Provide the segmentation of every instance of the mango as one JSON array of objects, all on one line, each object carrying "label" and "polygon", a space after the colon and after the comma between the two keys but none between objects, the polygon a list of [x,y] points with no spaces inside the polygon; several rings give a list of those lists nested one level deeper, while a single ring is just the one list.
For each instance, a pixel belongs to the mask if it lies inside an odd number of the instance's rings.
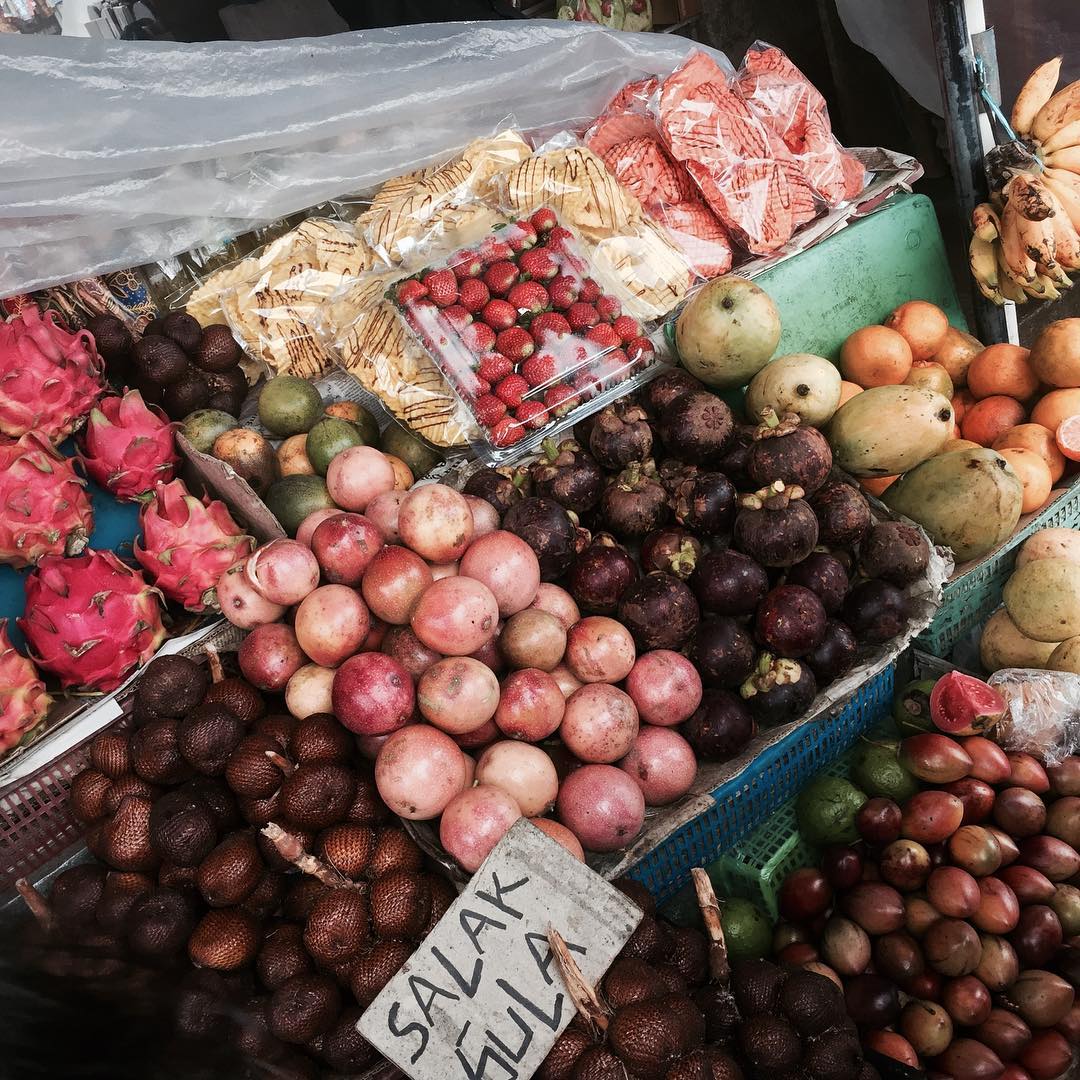
[{"label": "mango", "polygon": [[980,640],[980,658],[985,670],[991,673],[1004,668],[1025,668],[1042,669],[1048,667],[1048,662],[1058,646],[1054,643],[1036,641],[1021,633],[1003,606],[993,613],[983,629]]},{"label": "mango", "polygon": [[1005,459],[996,451],[980,448],[959,451],[934,457],[912,469],[887,488],[881,499],[891,508],[921,524],[935,542],[952,548],[958,563],[982,556],[1011,534],[1020,519],[1023,495],[1022,484]]},{"label": "mango", "polygon": [[1030,562],[1015,572],[1004,587],[1003,599],[1010,616],[1019,630],[1028,637],[1042,642],[1061,642],[1080,635],[1080,565],[1067,559],[1053,558]]},{"label": "mango", "polygon": [[937,393],[919,387],[903,385],[886,385],[870,388],[852,398],[839,408],[829,426],[829,438],[836,464],[853,475],[863,477],[885,476],[903,473],[914,468],[938,453],[954,433],[954,413],[950,400]]},{"label": "mango", "polygon": [[1047,663],[1043,666],[1049,670],[1067,672],[1080,675],[1080,637],[1073,637],[1062,642],[1054,650]]}]

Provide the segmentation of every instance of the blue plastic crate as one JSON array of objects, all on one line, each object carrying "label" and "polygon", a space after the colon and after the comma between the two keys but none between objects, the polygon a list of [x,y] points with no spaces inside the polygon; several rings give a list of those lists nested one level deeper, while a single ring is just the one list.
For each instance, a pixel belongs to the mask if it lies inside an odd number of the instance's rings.
[{"label": "blue plastic crate", "polygon": [[646,886],[659,904],[665,901],[689,881],[691,868],[707,865],[734,848],[773,813],[792,799],[820,771],[837,760],[863,733],[891,714],[896,665],[891,665],[860,688],[835,716],[803,724],[755,758],[742,772],[711,791],[713,806],[677,830],[630,868],[627,875]]}]

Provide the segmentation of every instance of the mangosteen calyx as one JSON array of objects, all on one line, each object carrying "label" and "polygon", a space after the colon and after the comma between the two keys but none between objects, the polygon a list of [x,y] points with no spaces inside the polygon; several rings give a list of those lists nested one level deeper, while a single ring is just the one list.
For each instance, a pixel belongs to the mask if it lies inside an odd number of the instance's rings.
[{"label": "mangosteen calyx", "polygon": [[803,677],[803,666],[799,661],[786,658],[774,658],[768,653],[762,653],[759,658],[755,672],[745,681],[740,689],[741,696],[747,701],[760,693],[767,693],[777,687],[797,684]]},{"label": "mangosteen calyx", "polygon": [[778,480],[756,492],[741,496],[739,501],[741,507],[745,509],[778,511],[787,509],[790,503],[804,497],[805,493],[803,489],[797,485],[787,485]]},{"label": "mangosteen calyx", "polygon": [[766,407],[761,413],[762,421],[754,434],[754,439],[758,441],[766,439],[786,436],[798,429],[801,423],[801,417],[795,413],[785,413],[780,417],[772,407]]},{"label": "mangosteen calyx", "polygon": [[590,450],[599,463],[609,469],[619,469],[631,463],[646,460],[652,454],[653,436],[646,411],[639,405],[627,401],[608,406],[596,416],[589,438]]},{"label": "mangosteen calyx", "polygon": [[552,438],[541,443],[545,457],[532,466],[531,477],[539,494],[557,502],[569,511],[583,513],[592,509],[601,497],[605,478],[600,466],[575,439],[568,439],[556,444]]}]

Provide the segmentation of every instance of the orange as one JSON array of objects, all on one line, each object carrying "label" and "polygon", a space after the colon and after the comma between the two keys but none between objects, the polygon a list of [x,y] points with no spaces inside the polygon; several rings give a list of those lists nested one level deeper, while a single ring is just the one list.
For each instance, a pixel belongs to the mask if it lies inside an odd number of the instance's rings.
[{"label": "orange", "polygon": [[1064,420],[1059,426],[1056,433],[1056,445],[1062,455],[1072,461],[1080,461],[1080,415],[1075,415]]},{"label": "orange", "polygon": [[891,475],[891,476],[864,478],[859,481],[861,487],[866,491],[876,496],[880,497],[889,486],[899,478],[899,475]]},{"label": "orange", "polygon": [[955,387],[963,387],[966,383],[966,374],[972,360],[984,347],[980,341],[971,335],[950,325],[941,345],[932,359],[946,369]]},{"label": "orange", "polygon": [[1013,427],[997,438],[991,446],[996,450],[1021,448],[1031,450],[1039,454],[1047,464],[1054,482],[1061,478],[1065,468],[1065,462],[1063,454],[1056,444],[1053,432],[1037,423],[1027,423]]},{"label": "orange", "polygon": [[967,389],[957,391],[952,397],[951,401],[956,421],[961,423],[966,412],[976,401]]},{"label": "orange", "polygon": [[963,437],[988,447],[1001,435],[1026,420],[1023,406],[1013,398],[1004,396],[990,396],[978,402],[966,410],[961,425]]},{"label": "orange", "polygon": [[912,350],[903,336],[897,332],[886,327],[874,325],[858,329],[846,339],[841,349],[840,366],[845,379],[864,388],[902,384],[912,368]]},{"label": "orange", "polygon": [[1043,506],[1049,497],[1053,484],[1049,468],[1043,458],[1033,450],[1014,448],[1000,450],[1001,455],[1006,459],[1021,481],[1023,488],[1022,514],[1031,513]]},{"label": "orange", "polygon": [[855,396],[863,391],[863,387],[855,383],[844,380],[841,381],[841,393],[838,408]]},{"label": "orange", "polygon": [[1080,318],[1065,318],[1052,323],[1042,332],[1033,345],[1030,361],[1032,369],[1043,382],[1053,387],[1066,388],[1080,388]]},{"label": "orange", "polygon": [[1039,381],[1028,361],[1030,350],[1008,343],[991,345],[978,354],[972,361],[967,372],[967,386],[977,400],[996,395],[1006,395],[1022,401],[1032,397],[1039,390]]},{"label": "orange", "polygon": [[1080,389],[1058,389],[1046,394],[1034,407],[1030,419],[1055,432],[1063,421],[1074,415],[1080,414]]},{"label": "orange", "polygon": [[885,321],[885,325],[899,332],[908,343],[914,360],[930,360],[943,344],[949,327],[947,316],[938,306],[923,300],[912,300],[896,308]]}]

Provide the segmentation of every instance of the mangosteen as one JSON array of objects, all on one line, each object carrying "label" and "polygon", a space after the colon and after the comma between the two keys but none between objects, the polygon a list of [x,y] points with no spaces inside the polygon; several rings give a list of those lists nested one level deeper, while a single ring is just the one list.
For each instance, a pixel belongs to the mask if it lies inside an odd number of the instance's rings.
[{"label": "mangosteen", "polygon": [[592,510],[599,502],[606,479],[595,459],[583,450],[575,440],[567,439],[556,445],[553,439],[548,439],[541,445],[545,456],[532,466],[531,473],[538,495],[553,500],[566,509],[581,514]]},{"label": "mangosteen", "polygon": [[874,524],[860,546],[859,559],[860,568],[867,577],[878,578],[897,586],[907,586],[923,575],[929,563],[930,546],[922,532],[915,526],[901,522],[886,521]]},{"label": "mangosteen", "polygon": [[561,577],[569,567],[576,553],[575,548],[578,536],[577,529],[565,510],[557,503],[550,499],[531,497],[516,503],[504,515],[503,528],[524,540],[535,552],[539,561],[542,581],[551,581]]},{"label": "mangosteen", "polygon": [[672,575],[661,572],[653,572],[628,587],[618,603],[618,620],[630,630],[639,651],[658,649],[678,650],[689,640],[698,624],[700,613],[696,599],[687,585]]},{"label": "mangosteen", "polygon": [[819,686],[827,685],[848,672],[854,666],[858,651],[858,645],[854,635],[847,625],[837,619],[830,619],[826,622],[824,634],[820,643],[803,658],[813,672]]},{"label": "mangosteen", "polygon": [[719,472],[699,472],[696,476],[683,482],[678,488],[674,498],[674,506],[676,517],[680,524],[710,537],[728,532],[734,519],[737,506],[737,494],[735,488],[727,477]]},{"label": "mangosteen", "polygon": [[513,506],[521,501],[522,494],[518,486],[508,477],[494,469],[485,467],[472,474],[463,487],[462,492],[483,499],[491,504],[501,517]]},{"label": "mangosteen", "polygon": [[860,642],[872,644],[882,644],[901,634],[905,628],[909,617],[909,604],[907,596],[901,589],[885,581],[876,579],[862,582],[854,587],[847,597],[843,609],[843,618]]},{"label": "mangosteen", "polygon": [[795,659],[783,658],[777,659],[766,653],[762,653],[753,674],[743,684],[740,691],[756,721],[763,725],[775,725],[789,722],[801,716],[810,706],[817,692],[816,680],[808,665]]},{"label": "mangosteen", "polygon": [[670,526],[650,532],[642,542],[640,558],[643,569],[647,572],[660,571],[672,574],[682,580],[690,577],[702,555],[703,549],[699,540],[685,529],[675,526]]},{"label": "mangosteen", "polygon": [[691,392],[703,392],[706,388],[702,383],[682,367],[674,367],[667,370],[649,382],[641,394],[642,405],[652,418],[661,415],[668,406],[679,398]]},{"label": "mangosteen", "polygon": [[828,614],[832,615],[838,612],[848,591],[850,582],[844,565],[836,556],[815,550],[806,558],[789,569],[785,578],[786,584],[802,586],[812,591],[818,597]]},{"label": "mangosteen", "polygon": [[756,638],[770,652],[783,657],[798,658],[813,650],[823,639],[827,615],[821,601],[810,589],[797,585],[782,585],[769,591],[758,609],[755,624]]},{"label": "mangosteen", "polygon": [[696,711],[682,727],[682,733],[690,743],[699,759],[714,761],[726,761],[740,754],[757,730],[755,721],[745,703],[735,694],[723,689],[705,689],[701,703]]},{"label": "mangosteen", "polygon": [[603,467],[612,471],[620,470],[632,462],[642,462],[650,457],[653,444],[653,435],[646,412],[641,406],[625,400],[608,406],[597,414],[590,432],[589,447],[594,457]]},{"label": "mangosteen", "polygon": [[658,480],[654,463],[650,460],[642,463],[632,463],[609,483],[602,496],[601,505],[602,514],[612,532],[623,538],[641,538],[665,523],[669,511],[666,491]]},{"label": "mangosteen", "polygon": [[809,501],[819,521],[819,542],[830,545],[848,546],[858,544],[872,525],[869,505],[864,495],[854,486],[841,480],[829,480],[815,492]]},{"label": "mangosteen", "polygon": [[798,485],[809,495],[819,489],[828,477],[832,467],[832,453],[827,440],[821,432],[811,427],[801,427],[801,417],[789,412],[778,418],[774,409],[766,408],[762,415],[763,422],[755,433],[755,441],[748,454],[747,471],[750,480],[756,487],[780,480],[789,486]]},{"label": "mangosteen", "polygon": [[657,478],[670,495],[674,495],[683,482],[696,476],[699,470],[695,465],[684,463],[670,458],[662,461],[657,468]]},{"label": "mangosteen", "polygon": [[210,393],[206,375],[190,364],[186,373],[182,379],[165,387],[163,398],[163,403],[166,413],[173,419],[179,420],[200,409],[207,407]]},{"label": "mangosteen", "polygon": [[722,399],[706,391],[693,391],[680,396],[665,409],[660,421],[660,431],[665,445],[672,455],[684,461],[700,464],[715,462],[722,454],[733,431],[734,423],[730,408]]},{"label": "mangosteen", "polygon": [[802,498],[802,489],[798,487],[787,488],[781,481],[776,481],[768,487],[740,499],[741,508],[736,517],[733,532],[735,545],[766,567],[786,567],[802,561],[812,552],[818,541],[818,524],[813,512]]},{"label": "mangosteen", "polygon": [[568,589],[582,609],[595,614],[610,614],[614,612],[623,593],[638,577],[638,568],[633,558],[614,537],[606,533],[598,533],[590,544],[575,560],[568,577]]},{"label": "mangosteen", "polygon": [[737,424],[723,452],[715,464],[715,468],[727,476],[738,489],[745,490],[752,486],[747,471],[747,467],[750,451],[754,444],[757,426],[750,424]]},{"label": "mangosteen", "polygon": [[722,616],[707,618],[699,623],[692,651],[694,661],[705,683],[709,685],[731,688],[737,687],[750,675],[754,666],[756,651],[752,637],[745,627],[731,617]]},{"label": "mangosteen", "polygon": [[708,553],[699,560],[689,582],[696,595],[703,610],[718,615],[744,615],[753,613],[768,591],[769,581],[766,571],[749,556],[732,549]]}]

